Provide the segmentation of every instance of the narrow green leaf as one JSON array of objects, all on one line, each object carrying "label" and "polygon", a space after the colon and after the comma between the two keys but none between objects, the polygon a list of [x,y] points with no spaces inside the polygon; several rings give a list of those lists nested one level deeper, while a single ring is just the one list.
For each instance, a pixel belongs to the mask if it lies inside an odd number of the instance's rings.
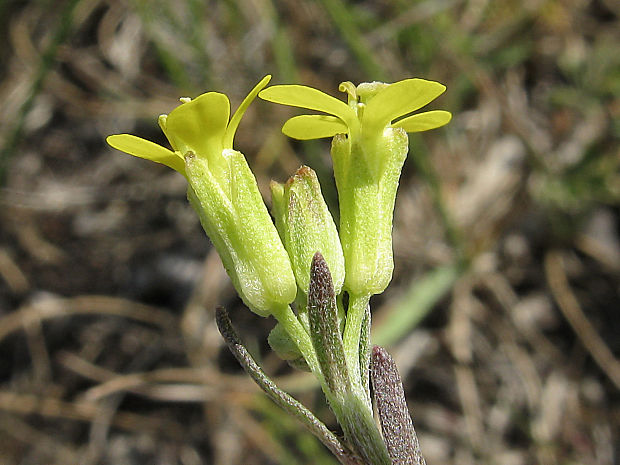
[{"label": "narrow green leaf", "polygon": [[411,331],[433,307],[451,288],[462,271],[458,264],[449,264],[431,271],[426,275],[412,284],[408,290],[398,301],[395,306],[386,311],[384,323],[375,327],[373,334],[373,341],[382,345],[390,345]]}]

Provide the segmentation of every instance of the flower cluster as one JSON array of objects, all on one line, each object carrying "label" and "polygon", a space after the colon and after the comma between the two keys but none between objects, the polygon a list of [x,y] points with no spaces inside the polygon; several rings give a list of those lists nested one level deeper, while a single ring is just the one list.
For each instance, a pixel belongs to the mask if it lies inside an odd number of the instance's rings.
[{"label": "flower cluster", "polygon": [[[129,134],[112,135],[106,139],[112,147],[132,155],[164,164],[186,177],[188,198],[219,255],[239,295],[250,309],[261,316],[273,315],[279,322],[269,338],[270,345],[284,358],[314,372],[353,449],[368,463],[390,464],[390,457],[372,418],[368,375],[371,356],[369,337],[370,319],[369,298],[384,291],[391,279],[393,270],[392,221],[396,193],[402,167],[408,152],[408,133],[433,129],[447,124],[452,117],[448,111],[436,110],[413,114],[446,91],[442,84],[421,79],[407,79],[391,84],[375,82],[356,85],[345,81],[339,88],[348,95],[346,103],[316,89],[298,85],[278,85],[266,88],[271,76],[266,76],[252,90],[230,118],[230,101],[225,94],[210,91],[193,99],[185,98],[170,114],[159,116],[159,124],[171,145],[170,149]],[[317,111],[323,114],[298,115],[285,122],[282,131],[289,136],[301,140],[332,137],[331,153],[339,199],[340,220],[337,228],[324,200],[316,174],[308,167],[302,167],[284,184],[271,182],[274,224],[258,189],[256,180],[243,154],[233,149],[233,140],[241,118],[256,96],[271,102]],[[240,360],[264,389],[271,393],[275,388],[264,381],[245,355],[238,355]],[[231,346],[238,348],[235,337],[230,335]]]}]

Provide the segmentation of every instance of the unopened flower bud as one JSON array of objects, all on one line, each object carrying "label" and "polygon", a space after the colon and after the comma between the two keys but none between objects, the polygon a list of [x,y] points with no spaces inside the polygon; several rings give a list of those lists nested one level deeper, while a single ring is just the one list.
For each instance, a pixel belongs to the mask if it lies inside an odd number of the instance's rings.
[{"label": "unopened flower bud", "polygon": [[316,252],[320,252],[331,270],[335,293],[340,294],[344,279],[344,259],[342,249],[335,224],[322,195],[320,186],[315,172],[307,166],[303,166],[284,184],[272,182],[271,187],[273,203],[273,212],[276,219],[276,225],[289,255],[298,286],[305,296],[308,292],[310,281],[310,269],[313,257]]}]

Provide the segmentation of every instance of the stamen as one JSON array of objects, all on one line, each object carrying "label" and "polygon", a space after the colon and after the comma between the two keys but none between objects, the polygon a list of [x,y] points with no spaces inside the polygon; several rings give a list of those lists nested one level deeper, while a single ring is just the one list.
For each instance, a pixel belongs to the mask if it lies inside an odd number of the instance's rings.
[{"label": "stamen", "polygon": [[361,120],[363,116],[366,105],[365,104],[360,102],[361,103],[357,103],[356,108],[357,116],[359,120]]}]

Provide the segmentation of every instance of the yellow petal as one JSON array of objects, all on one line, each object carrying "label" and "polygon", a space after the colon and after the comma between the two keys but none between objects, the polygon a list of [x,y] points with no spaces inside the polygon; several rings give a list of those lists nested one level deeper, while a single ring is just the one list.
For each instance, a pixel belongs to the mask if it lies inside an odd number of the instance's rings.
[{"label": "yellow petal", "polygon": [[223,144],[224,148],[232,149],[234,136],[240,121],[248,107],[253,101],[261,90],[268,84],[271,79],[271,75],[267,75],[254,87],[242,102],[233,115],[227,128]]},{"label": "yellow petal", "polygon": [[436,98],[444,92],[446,88],[443,84],[437,82],[420,79],[407,79],[390,85],[378,92],[368,103],[364,111],[363,121],[363,125],[370,127],[374,130],[380,130],[387,125],[394,119],[412,112],[424,106]]},{"label": "yellow petal", "polygon": [[434,129],[442,126],[448,123],[452,117],[451,113],[443,110],[435,110],[410,116],[398,121],[391,126],[403,128],[407,132],[419,132]]},{"label": "yellow petal", "polygon": [[289,137],[301,140],[317,139],[327,137],[332,137],[337,134],[347,133],[349,128],[338,118],[332,116],[320,115],[301,115],[290,119],[283,125],[282,132]]},{"label": "yellow petal", "polygon": [[259,93],[259,98],[276,103],[320,111],[340,118],[343,122],[348,123],[356,116],[354,111],[345,103],[335,98],[316,89],[310,87],[299,85],[277,85],[265,89]]},{"label": "yellow petal", "polygon": [[226,95],[215,92],[210,92],[201,95],[195,99],[181,105],[173,110],[166,118],[166,134],[171,140],[173,147],[184,152],[191,150],[197,154],[205,156],[214,151],[218,153],[221,152],[223,140],[230,114],[230,104]]},{"label": "yellow petal", "polygon": [[111,146],[116,149],[137,157],[146,159],[163,164],[185,175],[185,166],[184,159],[177,153],[171,151],[157,144],[130,134],[109,135],[106,139],[107,143]]}]

